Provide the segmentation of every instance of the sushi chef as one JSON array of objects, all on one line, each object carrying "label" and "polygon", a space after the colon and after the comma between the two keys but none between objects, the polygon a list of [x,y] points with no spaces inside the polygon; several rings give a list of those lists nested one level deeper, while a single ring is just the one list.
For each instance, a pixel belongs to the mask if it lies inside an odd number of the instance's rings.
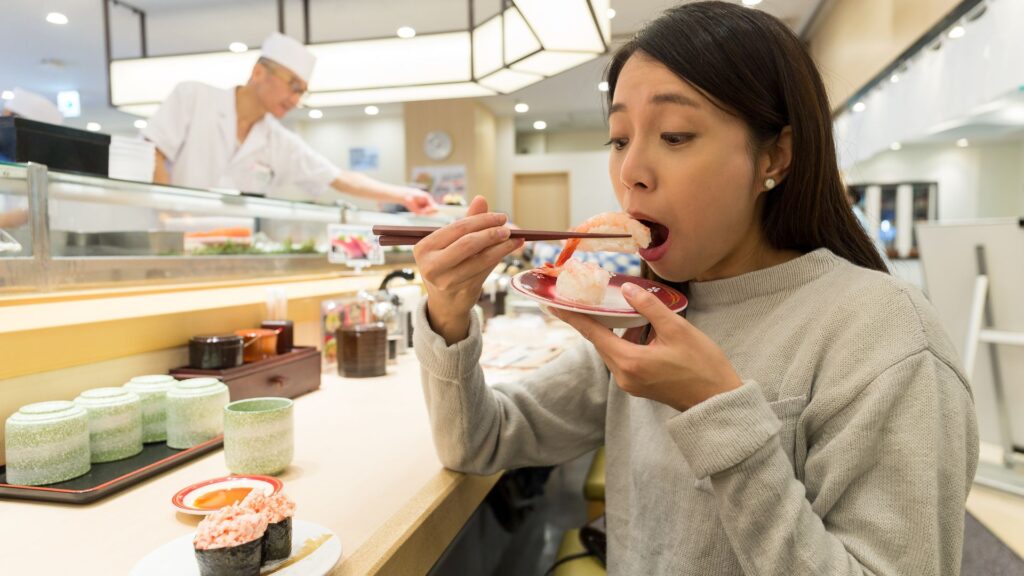
[{"label": "sushi chef", "polygon": [[14,116],[51,124],[59,125],[63,123],[63,116],[56,105],[44,96],[21,88],[16,88],[12,91],[13,97],[9,100],[4,101],[2,113],[3,116]]},{"label": "sushi chef", "polygon": [[384,183],[362,174],[341,169],[316,152],[278,121],[297,105],[306,91],[317,59],[301,42],[275,32],[262,43],[261,55],[245,85],[226,90],[196,82],[184,82],[176,86],[143,131],[143,135],[157,147],[155,182],[202,188],[228,188],[270,194],[287,187],[298,187],[311,196],[319,195],[329,187],[353,196],[402,205],[415,213],[430,213],[436,210],[432,197],[419,189]]}]

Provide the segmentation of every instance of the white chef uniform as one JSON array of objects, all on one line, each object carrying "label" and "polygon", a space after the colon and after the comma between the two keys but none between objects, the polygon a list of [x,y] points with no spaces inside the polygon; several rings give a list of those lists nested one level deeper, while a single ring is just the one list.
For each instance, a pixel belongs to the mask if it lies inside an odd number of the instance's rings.
[{"label": "white chef uniform", "polygon": [[13,98],[4,102],[3,109],[27,119],[58,125],[63,124],[63,116],[56,105],[44,96],[16,87],[13,91]]},{"label": "white chef uniform", "polygon": [[228,188],[273,195],[273,191],[296,185],[313,196],[324,192],[332,181],[340,175],[341,170],[311,148],[269,113],[253,125],[244,142],[237,142],[237,121],[234,89],[225,90],[197,82],[183,82],[175,88],[142,132],[172,164],[170,172],[171,183],[180,186],[203,188]]}]

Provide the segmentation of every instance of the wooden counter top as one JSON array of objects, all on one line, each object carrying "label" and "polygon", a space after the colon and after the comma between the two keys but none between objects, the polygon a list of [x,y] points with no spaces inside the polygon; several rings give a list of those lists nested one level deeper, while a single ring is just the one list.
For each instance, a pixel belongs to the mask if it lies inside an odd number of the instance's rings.
[{"label": "wooden counter top", "polygon": [[[339,536],[344,554],[332,573],[342,575],[426,573],[487,494],[499,475],[487,477],[468,476],[443,469],[434,450],[414,352],[410,351],[380,379],[345,379],[325,374],[320,390],[295,399],[295,455],[293,463],[281,477],[286,492],[297,502],[296,518],[327,526]],[[217,451],[87,507],[0,499],[0,554],[6,574],[127,574],[138,560],[165,543],[193,531],[200,518],[176,512],[169,501],[176,491],[194,482],[227,474],[222,450]]]}]

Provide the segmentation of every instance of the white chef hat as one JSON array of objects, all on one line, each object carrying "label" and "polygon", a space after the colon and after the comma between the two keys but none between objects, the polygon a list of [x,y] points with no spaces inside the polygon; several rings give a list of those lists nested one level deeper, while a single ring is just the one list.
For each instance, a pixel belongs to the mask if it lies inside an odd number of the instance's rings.
[{"label": "white chef hat", "polygon": [[275,32],[265,39],[261,47],[261,56],[277,63],[289,69],[304,81],[308,83],[311,77],[316,61],[315,55],[300,42],[288,36]]},{"label": "white chef hat", "polygon": [[4,109],[27,119],[59,125],[63,123],[63,117],[56,105],[43,96],[20,88],[15,88],[13,92],[14,98],[4,102]]}]

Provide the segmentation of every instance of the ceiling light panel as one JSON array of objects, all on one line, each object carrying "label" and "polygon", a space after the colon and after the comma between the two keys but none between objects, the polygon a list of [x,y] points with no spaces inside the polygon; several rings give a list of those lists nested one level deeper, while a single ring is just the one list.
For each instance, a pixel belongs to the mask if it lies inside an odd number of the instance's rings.
[{"label": "ceiling light panel", "polygon": [[[592,12],[592,8],[587,0],[561,0],[554,2],[547,0],[516,0],[515,3],[536,34],[544,49],[551,50],[604,52],[605,46],[600,30],[602,21],[607,22],[606,8],[599,14]],[[567,25],[567,23],[579,23],[588,21],[593,25],[595,17],[599,26]]]}]

